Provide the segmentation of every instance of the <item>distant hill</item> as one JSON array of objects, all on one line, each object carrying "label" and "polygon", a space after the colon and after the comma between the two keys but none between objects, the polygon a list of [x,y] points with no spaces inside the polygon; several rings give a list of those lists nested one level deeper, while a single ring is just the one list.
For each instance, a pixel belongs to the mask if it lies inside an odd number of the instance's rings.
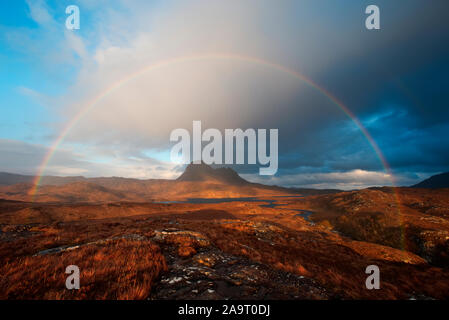
[{"label": "distant hill", "polygon": [[432,176],[429,178],[419,183],[412,186],[414,188],[449,188],[449,172],[445,172],[447,173],[443,173]]},{"label": "distant hill", "polygon": [[81,176],[71,177],[42,176],[37,192],[33,187],[35,176],[30,176],[4,173],[0,174],[0,199],[23,201],[52,202],[78,203],[83,202],[110,202],[123,201],[144,202],[180,200],[190,198],[227,198],[250,197],[270,197],[277,196],[322,194],[335,193],[340,190],[324,190],[289,188],[253,183],[241,178],[232,168],[213,168],[203,163],[188,165],[183,173],[176,180],[158,179],[148,179],[144,180],[138,179],[115,177],[108,177],[86,178]]},{"label": "distant hill", "polygon": [[215,169],[208,165],[203,163],[199,164],[189,164],[182,175],[178,177],[177,181],[201,181],[216,182],[233,185],[242,185],[249,184],[249,182],[239,176],[235,171],[230,168],[217,168]]},{"label": "distant hill", "polygon": [[34,178],[34,176],[15,174],[13,174],[4,172],[0,172],[0,185],[12,185],[22,183],[32,183]]},{"label": "distant hill", "polygon": [[[34,182],[35,176],[29,175],[11,174],[13,173],[0,172],[0,186],[6,186],[18,184],[26,184],[30,183],[30,184]],[[87,178],[80,176],[61,177],[57,176],[43,176],[40,183],[43,185],[62,185],[70,183],[86,181]]]}]

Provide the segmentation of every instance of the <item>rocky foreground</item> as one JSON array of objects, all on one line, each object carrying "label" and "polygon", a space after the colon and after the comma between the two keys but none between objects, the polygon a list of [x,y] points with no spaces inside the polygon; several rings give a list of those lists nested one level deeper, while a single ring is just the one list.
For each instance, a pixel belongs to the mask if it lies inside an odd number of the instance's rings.
[{"label": "rocky foreground", "polygon": [[[346,197],[348,193],[334,195],[334,202],[325,196],[298,198],[279,198],[265,202],[238,202],[222,204],[153,204],[131,203],[89,204],[36,204],[8,201],[0,202],[0,299],[447,299],[449,295],[449,269],[444,265],[435,264],[424,255],[367,239],[357,239],[330,218],[367,211],[360,209],[338,211],[332,207]],[[76,264],[81,270],[81,289],[68,291],[65,287],[65,267]],[[381,290],[368,290],[365,285],[367,265],[378,265],[381,273]],[[299,213],[304,209],[319,208],[323,210],[309,216]],[[350,196],[346,204],[354,200],[362,206],[371,202]],[[328,220],[323,218],[324,211],[328,213]],[[380,230],[373,229],[373,238]]]}]

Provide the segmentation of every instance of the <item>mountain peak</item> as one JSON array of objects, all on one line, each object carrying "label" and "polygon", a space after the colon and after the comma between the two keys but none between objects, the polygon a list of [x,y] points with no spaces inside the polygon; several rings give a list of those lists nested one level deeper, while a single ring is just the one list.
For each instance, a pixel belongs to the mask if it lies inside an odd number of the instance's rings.
[{"label": "mountain peak", "polygon": [[200,164],[196,164],[192,163],[187,166],[183,174],[179,177],[178,177],[177,181],[200,181],[219,182],[225,184],[235,185],[239,185],[248,184],[249,182],[240,177],[234,170],[228,167],[217,168],[215,169],[205,163],[201,162]]},{"label": "mountain peak", "polygon": [[432,176],[429,178],[417,184],[412,186],[412,187],[417,188],[449,188],[449,172],[445,172],[447,173],[443,173]]}]

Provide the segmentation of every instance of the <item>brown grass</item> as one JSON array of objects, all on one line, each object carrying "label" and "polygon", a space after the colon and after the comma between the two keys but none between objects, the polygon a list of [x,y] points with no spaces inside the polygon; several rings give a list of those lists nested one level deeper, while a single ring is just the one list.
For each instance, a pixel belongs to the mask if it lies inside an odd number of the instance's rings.
[{"label": "brown grass", "polygon": [[[147,241],[138,241],[119,239],[100,244],[87,245],[76,249],[56,254],[50,254],[42,256],[31,256],[21,257],[0,266],[0,299],[144,299],[149,296],[152,284],[162,271],[167,269],[166,262],[157,245]],[[65,270],[68,265],[77,265],[80,269],[80,290],[68,290],[65,286],[66,277]]]},{"label": "brown grass", "polygon": [[[149,241],[116,240],[103,245],[90,245],[59,254],[33,257],[39,251],[60,246],[81,244],[113,237],[136,234],[152,238],[159,231],[170,228],[200,232],[214,246],[227,253],[248,258],[275,268],[312,278],[325,287],[336,292],[343,298],[392,299],[406,299],[416,292],[431,297],[447,299],[449,295],[449,269],[432,266],[410,252],[393,249],[397,244],[397,229],[390,229],[391,233],[385,232],[386,228],[398,228],[397,219],[390,219],[391,214],[379,214],[379,212],[397,212],[387,206],[392,202],[388,193],[367,191],[366,194],[346,193],[320,200],[319,206],[311,201],[293,200],[291,208],[319,209],[328,214],[328,221],[319,226],[310,226],[292,211],[260,207],[252,203],[234,203],[215,205],[164,205],[122,204],[71,206],[48,205],[40,207],[38,224],[23,226],[30,222],[21,207],[11,211],[11,203],[0,216],[1,227],[0,240],[0,299],[140,299],[148,297],[153,282],[161,271],[166,269],[165,261],[158,247]],[[410,192],[409,200],[402,202],[409,207],[401,218],[420,230],[449,230],[443,210],[448,206],[443,203],[431,206],[433,197],[419,202],[419,193]],[[186,258],[204,249],[193,237],[181,233],[165,237],[165,243],[158,243],[164,251],[168,248]],[[81,270],[81,291],[69,291],[65,289],[65,266],[77,264]],[[366,277],[365,267],[373,263],[380,267],[382,290],[368,291],[364,285]],[[386,244],[391,247],[360,241],[354,241],[329,231],[343,215],[348,219],[339,220],[351,238]],[[218,208],[233,214],[228,220],[214,221]],[[69,214],[70,219],[57,222],[59,215]],[[88,214],[98,220],[87,220],[82,214]],[[117,217],[123,211],[125,216]]]}]

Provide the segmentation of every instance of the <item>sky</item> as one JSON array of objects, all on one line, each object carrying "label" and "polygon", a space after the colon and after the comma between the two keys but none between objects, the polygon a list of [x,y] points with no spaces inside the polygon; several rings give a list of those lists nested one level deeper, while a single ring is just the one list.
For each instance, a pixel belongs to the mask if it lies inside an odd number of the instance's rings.
[{"label": "sky", "polygon": [[[368,140],[353,120],[324,93],[329,93],[345,105],[368,131],[385,157],[398,185],[411,185],[434,174],[449,170],[449,27],[447,20],[449,5],[446,0],[356,1],[331,0],[275,1],[262,0],[220,1],[163,1],[13,0],[0,2],[0,171],[24,174],[103,176],[120,176],[138,178],[176,178],[184,167],[170,161],[170,132],[177,128],[192,129],[192,120],[201,120],[204,128],[262,128],[279,130],[279,170],[275,176],[260,176],[256,165],[233,166],[241,175],[251,181],[294,187],[351,189],[392,184],[392,179]],[[380,30],[367,30],[365,8],[374,3],[380,8]],[[80,10],[80,30],[68,30],[65,25],[67,5],[77,5]],[[293,76],[292,71],[301,74],[303,79]],[[88,106],[88,111],[77,117]]]}]

